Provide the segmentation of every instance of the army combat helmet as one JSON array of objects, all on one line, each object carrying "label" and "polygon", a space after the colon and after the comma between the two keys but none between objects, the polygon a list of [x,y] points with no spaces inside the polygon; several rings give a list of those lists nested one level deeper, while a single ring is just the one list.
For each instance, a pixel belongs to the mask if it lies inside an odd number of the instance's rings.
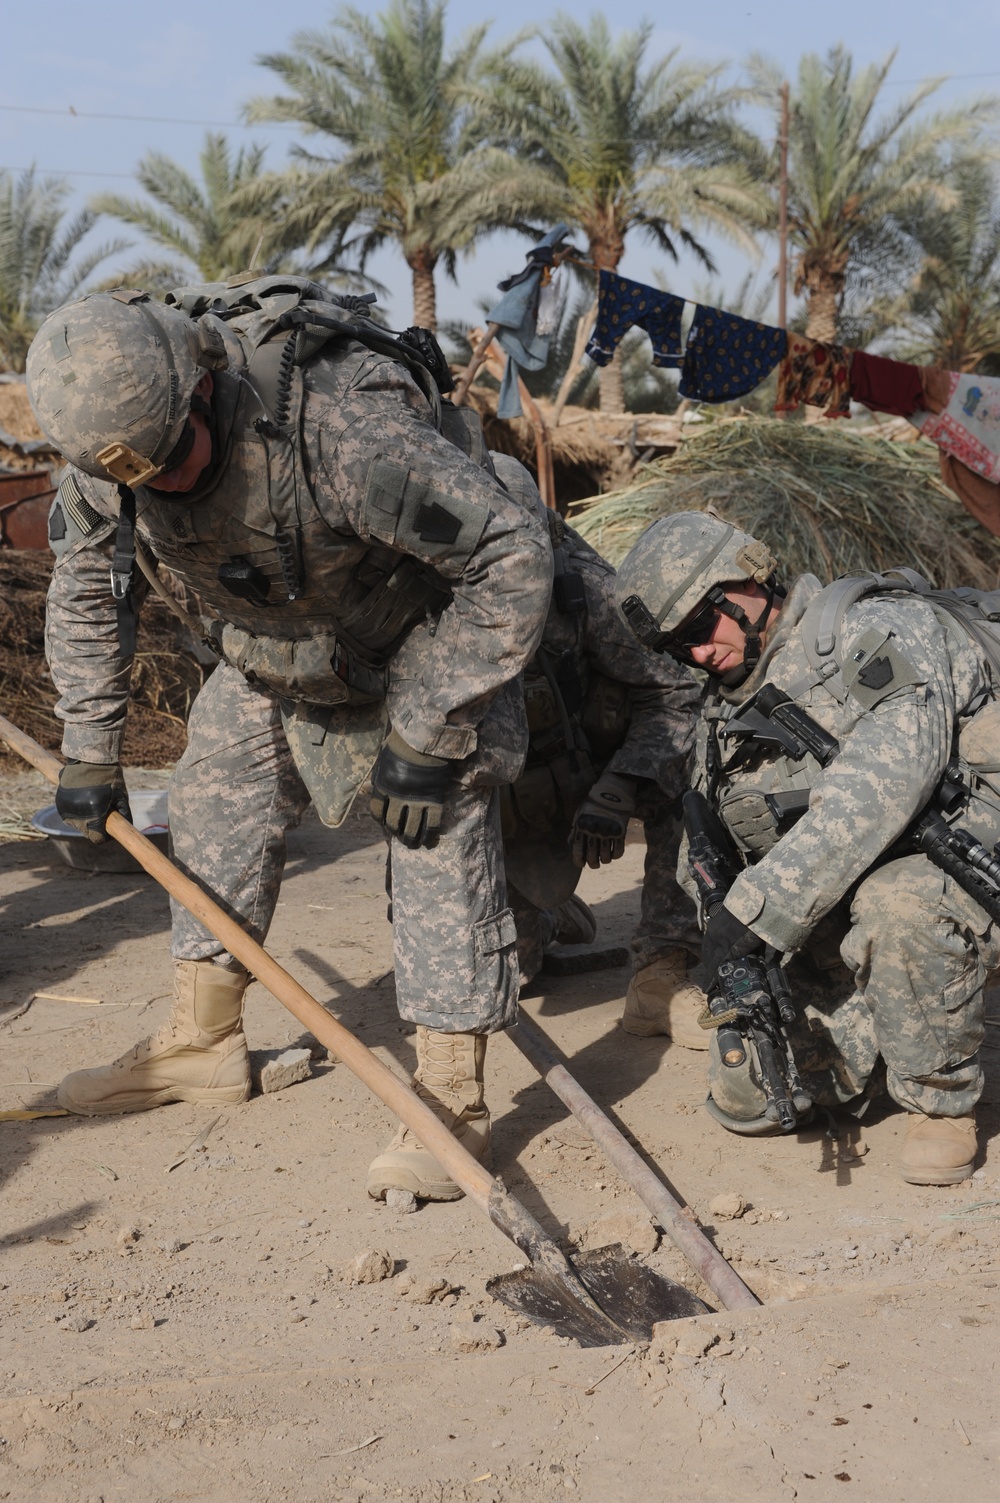
[{"label": "army combat helmet", "polygon": [[[743,666],[723,676],[723,682],[732,687],[750,674],[761,652],[760,629],[769,614],[776,594],[785,594],[775,581],[776,560],[764,544],[714,514],[683,511],[660,519],[647,529],[623,561],[617,573],[616,592],[619,608],[630,628],[646,647],[684,659],[690,646],[697,644],[699,626],[706,627],[705,642],[717,611],[732,617],[745,632],[746,646]],[[756,621],[751,621],[743,609],[726,598],[724,585],[747,581],[762,585],[767,592],[763,608]],[[704,611],[705,623],[698,621]]]},{"label": "army combat helmet", "polygon": [[153,301],[146,292],[121,290],[90,294],[50,314],[38,330],[27,355],[26,378],[30,403],[41,428],[70,462],[93,477],[139,487],[163,471],[183,463],[194,443],[194,429],[188,421],[196,387],[206,370],[225,368],[227,357],[223,336],[209,318],[197,319]]}]

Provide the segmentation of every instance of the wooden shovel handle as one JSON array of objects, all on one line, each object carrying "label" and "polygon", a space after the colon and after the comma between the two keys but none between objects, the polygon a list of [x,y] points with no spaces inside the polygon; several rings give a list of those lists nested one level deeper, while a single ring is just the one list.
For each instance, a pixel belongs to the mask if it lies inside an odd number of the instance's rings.
[{"label": "wooden shovel handle", "polygon": [[[123,816],[113,811],[106,819],[107,833],[123,846],[162,887],[195,917],[294,1015],[298,1021],[351,1070],[414,1134],[469,1197],[488,1215],[492,1178],[418,1096],[312,996],[194,881],[185,875]],[[52,782],[57,784],[62,762],[0,714],[0,738]]]}]

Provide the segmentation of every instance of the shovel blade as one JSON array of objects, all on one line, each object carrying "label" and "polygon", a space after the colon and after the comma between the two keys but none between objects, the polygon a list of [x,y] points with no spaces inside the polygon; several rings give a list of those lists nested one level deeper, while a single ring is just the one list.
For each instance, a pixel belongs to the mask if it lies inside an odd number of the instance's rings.
[{"label": "shovel blade", "polygon": [[620,1243],[573,1256],[567,1262],[598,1308],[594,1311],[582,1303],[569,1279],[561,1280],[545,1267],[533,1266],[489,1280],[486,1290],[501,1302],[536,1323],[553,1328],[558,1335],[569,1337],[585,1347],[615,1345],[625,1342],[650,1340],[656,1322],[705,1313],[708,1307],[680,1285],[663,1278],[625,1253]]}]

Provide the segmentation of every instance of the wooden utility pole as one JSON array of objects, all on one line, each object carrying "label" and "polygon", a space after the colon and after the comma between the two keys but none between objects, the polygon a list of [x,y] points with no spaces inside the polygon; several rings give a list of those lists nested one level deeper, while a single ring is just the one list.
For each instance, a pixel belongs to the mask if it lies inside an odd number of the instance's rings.
[{"label": "wooden utility pole", "polygon": [[787,328],[787,286],[788,272],[787,259],[788,237],[788,150],[789,128],[789,85],[786,79],[781,88],[781,118],[779,138],[780,170],[779,223],[778,306],[778,326],[783,329]]}]

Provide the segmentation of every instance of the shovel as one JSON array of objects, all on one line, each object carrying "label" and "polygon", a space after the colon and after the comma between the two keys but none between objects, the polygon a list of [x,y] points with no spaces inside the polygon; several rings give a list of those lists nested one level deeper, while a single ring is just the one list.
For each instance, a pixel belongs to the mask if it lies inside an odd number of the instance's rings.
[{"label": "shovel", "polygon": [[[162,887],[207,928],[323,1045],[341,1060],[414,1134],[473,1202],[527,1257],[531,1266],[490,1281],[490,1292],[509,1306],[587,1347],[650,1339],[655,1322],[704,1312],[708,1308],[682,1287],[626,1257],[618,1244],[568,1259],[523,1206],[466,1151],[428,1106],[322,1006],[213,900],[116,811],[107,816],[106,829]],[[62,763],[0,714],[0,739],[56,784]]]}]

